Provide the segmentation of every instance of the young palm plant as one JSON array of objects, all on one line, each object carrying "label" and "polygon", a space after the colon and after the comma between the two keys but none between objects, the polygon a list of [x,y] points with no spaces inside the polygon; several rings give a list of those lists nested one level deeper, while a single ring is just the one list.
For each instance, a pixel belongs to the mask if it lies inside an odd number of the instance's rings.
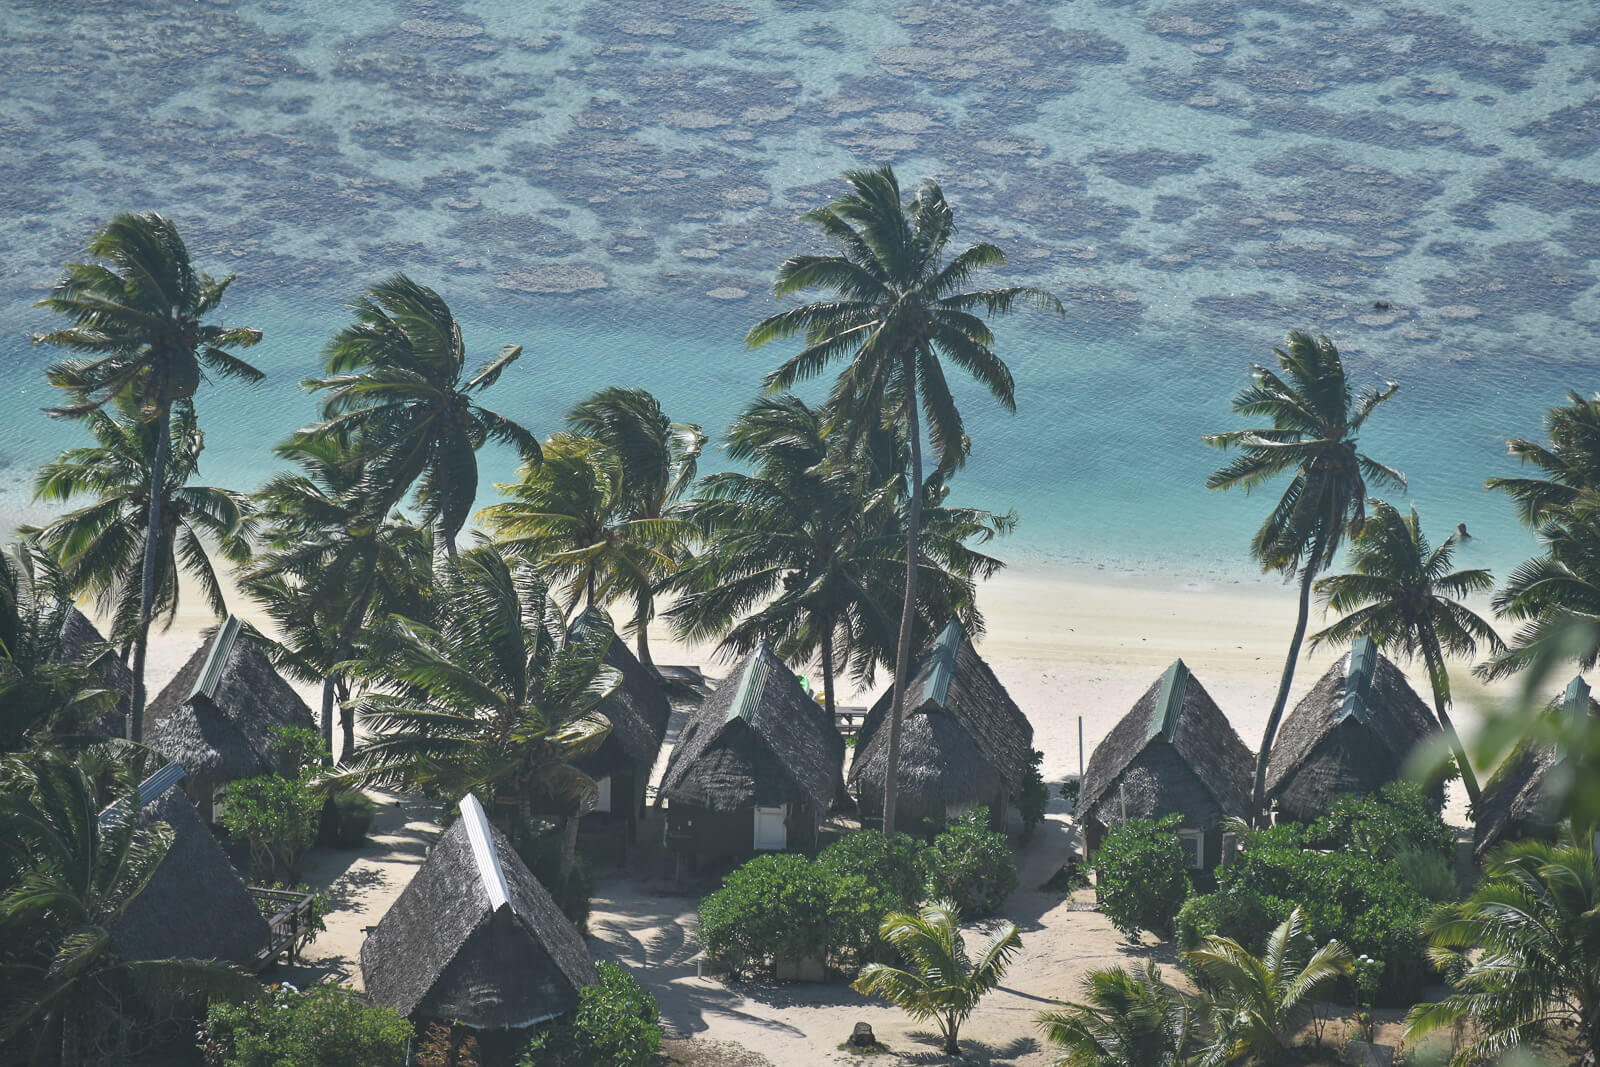
[{"label": "young palm plant", "polygon": [[1188,1062],[1190,1047],[1195,1035],[1197,1008],[1191,999],[1162,980],[1160,968],[1150,960],[1141,969],[1105,968],[1092,971],[1082,980],[1082,1002],[1069,1002],[1064,1009],[1040,1013],[1037,1024],[1048,1042],[1064,1050],[1055,1067],[1182,1067]]},{"label": "young palm plant", "polygon": [[1211,993],[1211,1019],[1215,1037],[1202,1060],[1203,1067],[1216,1067],[1242,1059],[1268,1064],[1279,1062],[1310,1013],[1314,998],[1325,986],[1352,971],[1352,954],[1338,941],[1331,941],[1311,953],[1304,913],[1297,906],[1286,920],[1269,934],[1263,954],[1256,957],[1232,939],[1214,935],[1204,938],[1200,947],[1184,955],[1195,966]]},{"label": "young palm plant", "polygon": [[152,424],[151,449],[146,473],[141,603],[134,635],[134,689],[131,705],[132,739],[141,740],[145,698],[144,665],[149,627],[161,595],[159,568],[166,491],[172,480],[165,470],[171,438],[168,425],[176,403],[190,405],[205,371],[254,383],[264,374],[229,351],[258,344],[262,334],[256,329],[216,325],[205,321],[218,307],[234,276],[218,279],[196,271],[174,223],[157,213],[118,215],[90,240],[86,253],[98,262],[69,263],[50,293],[37,304],[72,320],[72,325],[34,336],[33,340],[82,354],[53,364],[46,373],[51,383],[69,392],[69,403],[48,410],[51,415],[76,418],[99,411],[112,400],[128,404],[140,420]]},{"label": "young palm plant", "polygon": [[[745,343],[752,348],[800,334],[805,340],[803,349],[764,379],[770,392],[783,392],[842,358],[847,363],[830,393],[829,410],[855,434],[884,422],[900,424],[909,447],[909,514],[905,529],[905,581],[895,664],[910,661],[915,624],[924,482],[919,406],[926,415],[938,472],[951,472],[963,463],[970,444],[942,365],[946,359],[976,379],[1008,411],[1015,408],[1013,376],[994,350],[994,335],[982,316],[1007,314],[1022,303],[1062,312],[1060,301],[1041,289],[1019,286],[974,290],[964,288],[979,269],[1004,265],[1005,254],[993,244],[976,244],[947,259],[945,254],[955,231],[954,213],[937,184],[926,180],[907,205],[891,167],[847,172],[850,193],[804,215],[838,251],[832,255],[796,255],[779,266],[773,289],[778,298],[815,289],[827,290],[827,298],[769,316],[749,331]],[[883,829],[893,833],[897,788],[899,736],[907,678],[897,669],[889,725]]]},{"label": "young palm plant", "polygon": [[1408,1017],[1408,1041],[1468,1019],[1476,1023],[1476,1039],[1456,1052],[1454,1067],[1493,1060],[1516,1048],[1530,1046],[1563,1026],[1574,1029],[1588,1058],[1600,1057],[1600,869],[1590,843],[1558,845],[1541,842],[1523,842],[1502,846],[1487,863],[1486,875],[1465,902],[1440,908],[1424,926],[1434,962],[1448,973],[1459,973],[1454,992],[1439,1002],[1415,1005]]},{"label": "young palm plant", "polygon": [[148,883],[172,842],[171,831],[164,823],[140,828],[136,787],[125,775],[119,780],[120,815],[101,821],[94,771],[86,764],[48,756],[14,764],[12,780],[0,800],[0,819],[9,831],[0,846],[20,873],[0,897],[0,944],[29,946],[26,951],[0,962],[0,1055],[7,1062],[58,1062],[64,1067],[75,1067],[87,1061],[92,1028],[124,1025],[124,1020],[95,1001],[104,991],[250,997],[260,993],[256,982],[229,966],[209,961],[171,959],[138,961],[120,960],[112,950],[111,929]]},{"label": "young palm plant", "polygon": [[1361,636],[1369,636],[1382,648],[1410,659],[1420,658],[1428,670],[1436,712],[1450,742],[1471,802],[1478,803],[1480,792],[1472,767],[1447,711],[1451,698],[1445,656],[1473,657],[1481,644],[1497,653],[1505,647],[1490,624],[1458,600],[1463,597],[1493,589],[1493,577],[1486,569],[1452,570],[1455,537],[1448,537],[1435,550],[1422,532],[1414,507],[1405,517],[1385,501],[1372,500],[1369,518],[1349,549],[1352,573],[1325,577],[1314,588],[1327,607],[1345,616],[1310,639],[1313,649],[1324,643],[1343,645]]},{"label": "young palm plant", "polygon": [[1358,451],[1358,434],[1375,408],[1399,389],[1394,382],[1353,396],[1340,355],[1332,340],[1296,331],[1288,335],[1285,348],[1274,350],[1283,376],[1261,365],[1252,365],[1252,383],[1234,398],[1231,409],[1240,415],[1270,419],[1270,426],[1206,435],[1203,440],[1214,447],[1239,450],[1240,456],[1208,477],[1207,488],[1255,490],[1281,474],[1290,473],[1290,482],[1252,541],[1251,554],[1264,570],[1276,570],[1288,576],[1300,571],[1300,594],[1296,626],[1257,758],[1251,810],[1259,818],[1265,807],[1265,777],[1273,743],[1285,708],[1309,618],[1311,592],[1316,575],[1333,562],[1346,534],[1358,534],[1364,521],[1368,482],[1403,490],[1405,476]]},{"label": "young palm plant", "polygon": [[852,987],[865,995],[882,997],[919,1021],[934,1021],[943,1039],[943,1052],[959,1054],[958,1031],[984,995],[998,985],[1012,957],[1020,948],[1020,938],[1014,923],[1002,923],[973,957],[968,954],[960,929],[960,917],[955,904],[947,900],[923,904],[916,913],[893,912],[883,917],[879,936],[898,951],[910,969],[875,963],[866,965]]},{"label": "young palm plant", "polygon": [[333,436],[348,443],[352,462],[364,468],[363,491],[373,499],[373,510],[382,515],[396,505],[415,487],[422,522],[434,525],[448,555],[456,555],[455,541],[471,512],[478,488],[477,450],[491,439],[514,447],[531,464],[541,454],[537,438],[513,420],[482,406],[477,400],[523,352],[520,345],[506,345],[462,384],[466,356],[461,331],[446,302],[433,290],[397,273],[352,301],[355,321],[335,334],[324,350],[325,375],[305,381],[306,388],[325,393],[321,422],[303,432],[313,436]]}]

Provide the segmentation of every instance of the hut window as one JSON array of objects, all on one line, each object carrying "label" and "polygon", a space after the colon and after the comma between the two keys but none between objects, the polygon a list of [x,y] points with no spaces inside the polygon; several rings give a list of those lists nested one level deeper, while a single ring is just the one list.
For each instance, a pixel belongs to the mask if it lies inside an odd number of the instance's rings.
[{"label": "hut window", "polygon": [[1222,835],[1221,862],[1228,862],[1237,857],[1240,850],[1240,835],[1232,832],[1227,832]]},{"label": "hut window", "polygon": [[1180,830],[1178,836],[1184,844],[1188,866],[1192,869],[1203,869],[1205,865],[1204,860],[1204,836],[1200,831],[1190,830]]}]

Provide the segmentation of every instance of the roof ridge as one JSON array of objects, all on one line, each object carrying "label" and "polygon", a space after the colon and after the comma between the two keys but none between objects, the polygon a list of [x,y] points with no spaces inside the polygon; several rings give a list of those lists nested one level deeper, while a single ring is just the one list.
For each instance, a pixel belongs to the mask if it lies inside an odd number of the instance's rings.
[{"label": "roof ridge", "polygon": [[202,669],[187,699],[191,700],[203,696],[209,701],[214,701],[225,668],[242,628],[242,624],[236,615],[229,614],[212,638]]},{"label": "roof ridge", "polygon": [[509,889],[484,809],[475,795],[469,792],[460,801],[459,808],[476,866],[492,912],[498,912],[503,908],[516,915],[515,907],[510,903]]},{"label": "roof ridge", "polygon": [[1562,709],[1581,720],[1588,715],[1589,707],[1590,688],[1579,674],[1573,678],[1564,691],[1562,699]]},{"label": "roof ridge", "polygon": [[1154,706],[1146,741],[1152,741],[1160,734],[1169,744],[1174,740],[1191,673],[1180,657],[1172,663],[1164,674],[1158,696]]},{"label": "roof ridge", "polygon": [[929,653],[929,676],[924,704],[931,701],[943,708],[946,704],[964,631],[957,619],[953,617],[942,630]]},{"label": "roof ridge", "polygon": [[1352,718],[1364,725],[1369,724],[1371,720],[1368,696],[1376,670],[1378,656],[1374,640],[1369,636],[1362,635],[1354,642],[1345,662],[1346,684],[1339,717],[1339,722]]},{"label": "roof ridge", "polygon": [[750,723],[759,707],[771,670],[766,657],[772,653],[764,640],[755,649],[748,662],[729,707],[726,722],[730,723],[738,718]]},{"label": "roof ridge", "polygon": [[[186,772],[182,765],[175,761],[160,768],[141,782],[138,787],[138,807],[141,809],[164,795],[185,776]],[[102,828],[106,827],[111,819],[123,810],[124,800],[119,798],[106,806],[99,815],[99,822]]]}]

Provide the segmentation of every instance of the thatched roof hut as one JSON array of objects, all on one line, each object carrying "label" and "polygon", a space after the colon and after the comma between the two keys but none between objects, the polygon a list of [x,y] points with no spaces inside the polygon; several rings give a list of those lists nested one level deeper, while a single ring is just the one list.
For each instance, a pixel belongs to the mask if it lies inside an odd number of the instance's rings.
[{"label": "thatched roof hut", "polygon": [[825,812],[840,792],[845,742],[823,710],[805,693],[794,673],[763,643],[750,653],[699,707],[682,730],[672,753],[660,788],[660,797],[675,805],[684,804],[724,813],[746,808],[805,803],[814,812]]},{"label": "thatched roof hut", "polygon": [[[175,787],[185,772],[179,764],[168,764],[140,785],[140,823],[164,822],[172,828],[174,841],[142,893],[132,902],[111,931],[113,949],[120,958],[132,960],[175,958],[212,959],[248,967],[270,938],[268,926],[227,857],[184,793]],[[101,818],[115,817],[115,804]]]},{"label": "thatched roof hut", "polygon": [[[1481,862],[1499,842],[1532,835],[1550,837],[1565,817],[1557,795],[1564,762],[1558,753],[1547,745],[1534,745],[1524,741],[1505,757],[1486,785],[1475,811],[1474,855]],[[1545,714],[1600,717],[1600,706],[1581,677],[1575,677],[1560,697],[1551,703]]]},{"label": "thatched roof hut", "polygon": [[515,1030],[565,1014],[577,1007],[580,989],[596,981],[596,972],[581,935],[517,855],[509,841],[489,823],[478,800],[469,793],[460,803],[460,817],[435,843],[422,867],[362,945],[360,959],[367,995],[409,1017],[456,1021],[479,1029]]},{"label": "thatched roof hut", "polygon": [[188,769],[190,790],[204,795],[227,782],[272,773],[285,773],[292,770],[274,749],[272,731],[279,727],[317,728],[309,708],[274,668],[260,644],[259,636],[230,615],[210,640],[203,644],[149,706],[144,730],[148,746]]},{"label": "thatched roof hut", "polygon": [[609,621],[599,610],[591,608],[582,613],[573,629],[574,636],[580,635],[589,627],[601,627],[613,635],[604,662],[622,675],[619,687],[598,709],[611,722],[611,731],[595,753],[579,761],[578,766],[595,779],[633,772],[647,779],[658,755],[669,721],[671,710],[662,687],[632,653],[625,642],[616,637]]},{"label": "thatched roof hut", "polygon": [[[95,731],[108,737],[125,737],[126,720],[130,711],[133,686],[133,672],[116,655],[106,655],[101,658],[96,684],[101,688],[119,693],[120,697],[114,707],[96,723]],[[75,608],[69,612],[62,630],[55,657],[58,662],[68,662],[85,656],[107,643],[91,621],[80,611]]]},{"label": "thatched roof hut", "polygon": [[[1325,813],[1333,800],[1341,794],[1367,794],[1400,777],[1413,751],[1441,729],[1435,715],[1410,686],[1400,669],[1378,652],[1372,638],[1362,637],[1331,667],[1285,719],[1278,733],[1269,760],[1266,784],[1268,801],[1286,818],[1307,822]],[[1435,795],[1442,798],[1442,787],[1435,788]]]},{"label": "thatched roof hut", "polygon": [[1180,659],[1158,678],[1094,750],[1086,768],[1077,803],[1078,820],[1100,832],[1123,819],[1156,819],[1175,813],[1183,816],[1183,827],[1205,834],[1214,831],[1229,817],[1249,818],[1254,758],[1204,687]]},{"label": "thatched roof hut", "polygon": [[[937,825],[952,814],[983,804],[998,824],[1004,819],[1007,800],[1025,785],[1031,768],[1033,727],[953,618],[917,663],[906,690],[900,740],[897,814],[909,824],[923,819]],[[848,783],[864,812],[880,811],[888,748],[888,724],[893,690],[882,695],[862,721]]]}]

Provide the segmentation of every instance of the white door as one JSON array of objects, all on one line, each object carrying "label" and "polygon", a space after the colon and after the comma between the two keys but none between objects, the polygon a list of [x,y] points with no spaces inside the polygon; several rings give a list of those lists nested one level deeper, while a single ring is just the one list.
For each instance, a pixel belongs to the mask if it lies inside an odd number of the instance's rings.
[{"label": "white door", "polygon": [[758,850],[779,851],[786,849],[785,807],[755,807],[754,812],[754,848]]},{"label": "white door", "polygon": [[612,780],[609,775],[596,781],[597,791],[597,799],[594,812],[609,813],[612,809],[611,793],[612,789]]}]

